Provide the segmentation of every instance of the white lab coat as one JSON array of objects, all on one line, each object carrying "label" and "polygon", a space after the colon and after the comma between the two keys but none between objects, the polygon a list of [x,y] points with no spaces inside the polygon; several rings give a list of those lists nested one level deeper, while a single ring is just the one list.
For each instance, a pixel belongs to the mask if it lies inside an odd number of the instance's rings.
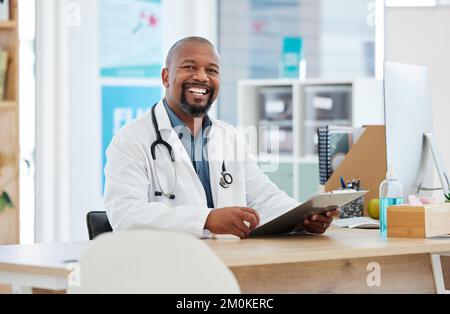
[{"label": "white lab coat", "polygon": [[[155,141],[156,137],[150,111],[120,130],[114,137],[107,150],[107,161],[105,169],[105,205],[109,220],[114,230],[126,230],[139,228],[175,230],[203,236],[208,232],[204,227],[207,217],[212,209],[208,208],[205,192],[188,155],[171,124],[163,104],[161,100],[157,105],[155,112],[162,138],[168,142],[174,150],[177,179],[175,184],[174,168],[167,151],[161,144],[157,146],[157,157],[155,162],[151,156],[151,144]],[[262,224],[284,213],[299,203],[277,188],[259,168],[257,164],[251,156],[243,134],[225,122],[211,119],[212,123],[206,147],[208,154],[211,189],[215,208],[238,206],[254,208],[258,213]],[[224,160],[226,169],[233,177],[233,183],[227,190],[219,185]],[[158,179],[165,193],[175,187],[175,199],[171,200],[166,197],[155,196],[155,191],[161,191],[155,179],[155,167],[158,167]]]}]

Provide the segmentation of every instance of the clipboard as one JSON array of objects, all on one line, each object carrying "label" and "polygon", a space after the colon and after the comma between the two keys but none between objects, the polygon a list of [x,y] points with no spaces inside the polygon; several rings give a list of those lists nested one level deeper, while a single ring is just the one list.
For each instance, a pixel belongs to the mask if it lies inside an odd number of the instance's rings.
[{"label": "clipboard", "polygon": [[369,191],[343,190],[329,192],[316,194],[300,205],[290,210],[284,214],[256,228],[250,232],[250,237],[276,235],[293,233],[297,230],[302,229],[304,219],[316,214],[322,214],[347,204],[365,195]]}]

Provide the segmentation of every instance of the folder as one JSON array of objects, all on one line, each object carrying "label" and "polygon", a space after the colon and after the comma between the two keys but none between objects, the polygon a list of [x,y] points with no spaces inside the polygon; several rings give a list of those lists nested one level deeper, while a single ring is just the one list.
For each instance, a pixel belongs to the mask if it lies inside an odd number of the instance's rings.
[{"label": "folder", "polygon": [[308,200],[274,219],[258,227],[249,233],[251,237],[261,236],[265,236],[296,233],[299,230],[303,230],[304,226],[303,223],[305,219],[316,214],[323,214],[329,211],[334,210],[339,207],[343,206],[363,196],[367,191],[344,190],[346,191],[336,191],[325,193],[318,193],[310,197]]}]

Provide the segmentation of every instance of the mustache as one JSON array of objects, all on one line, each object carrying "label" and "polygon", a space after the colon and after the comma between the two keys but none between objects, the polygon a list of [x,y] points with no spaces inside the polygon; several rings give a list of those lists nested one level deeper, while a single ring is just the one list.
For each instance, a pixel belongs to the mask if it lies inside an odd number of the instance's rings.
[{"label": "mustache", "polygon": [[202,107],[198,107],[194,104],[190,104],[187,100],[185,94],[186,89],[190,86],[188,84],[185,88],[184,84],[183,86],[180,99],[181,99],[181,107],[182,111],[192,117],[199,117],[203,115],[207,114],[212,105],[212,101],[215,91],[214,87],[210,87],[205,84],[195,84],[195,86],[207,87],[208,89],[208,100],[206,106]]},{"label": "mustache", "polygon": [[214,91],[214,87],[208,84],[199,82],[200,83],[195,83],[185,82],[187,83],[183,83],[182,88],[185,89],[190,88],[188,87],[195,86],[202,87],[206,88],[211,91]]}]

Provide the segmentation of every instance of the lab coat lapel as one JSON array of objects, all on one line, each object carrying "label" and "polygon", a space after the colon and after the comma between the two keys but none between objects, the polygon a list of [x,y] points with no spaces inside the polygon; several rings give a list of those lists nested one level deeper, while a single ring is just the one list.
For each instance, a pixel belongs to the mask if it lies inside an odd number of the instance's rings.
[{"label": "lab coat lapel", "polygon": [[220,138],[220,133],[217,126],[212,120],[212,125],[209,131],[208,136],[207,148],[209,165],[210,179],[210,183],[213,200],[215,208],[220,208],[222,203],[223,203],[221,197],[222,193],[220,193],[220,178],[222,170],[223,154],[222,148],[223,139]]}]

